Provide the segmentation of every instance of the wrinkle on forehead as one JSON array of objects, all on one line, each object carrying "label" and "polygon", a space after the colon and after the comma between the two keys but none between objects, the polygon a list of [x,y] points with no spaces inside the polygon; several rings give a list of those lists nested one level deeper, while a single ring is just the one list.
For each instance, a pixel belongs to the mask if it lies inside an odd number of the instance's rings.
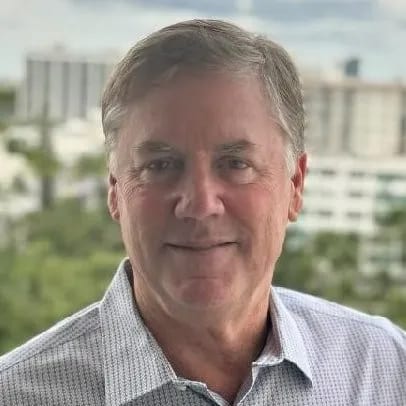
[{"label": "wrinkle on forehead", "polygon": [[[179,82],[172,82],[162,87],[153,90],[143,98],[134,103],[129,111],[121,136],[123,152],[145,149],[146,145],[142,143],[153,140],[154,144],[148,143],[148,149],[164,152],[164,148],[174,148],[179,150],[196,149],[212,150],[217,148],[230,153],[241,151],[250,144],[265,148],[272,140],[272,134],[283,135],[277,122],[270,113],[268,107],[269,103],[263,94],[261,83],[254,75],[236,78],[231,76],[208,75],[206,79],[191,77],[179,78]],[[253,103],[258,107],[252,108]],[[258,132],[263,135],[257,137]]]},{"label": "wrinkle on forehead", "polygon": [[[132,108],[130,110],[134,111],[137,106],[141,106],[145,113],[145,107],[148,106],[149,113],[157,109],[166,109],[172,112],[176,109],[176,104],[180,104],[181,100],[177,99],[169,105],[165,104],[166,96],[171,95],[181,94],[186,108],[192,103],[197,104],[201,107],[203,102],[212,96],[216,94],[221,86],[227,93],[235,106],[248,99],[245,91],[248,87],[251,99],[256,98],[263,107],[272,115],[269,106],[269,99],[264,92],[264,87],[262,81],[257,75],[253,73],[242,76],[227,72],[209,72],[198,76],[185,74],[180,76],[175,80],[170,81],[159,86],[151,88],[143,97],[134,100],[131,104]],[[212,105],[206,105],[208,111]]]}]

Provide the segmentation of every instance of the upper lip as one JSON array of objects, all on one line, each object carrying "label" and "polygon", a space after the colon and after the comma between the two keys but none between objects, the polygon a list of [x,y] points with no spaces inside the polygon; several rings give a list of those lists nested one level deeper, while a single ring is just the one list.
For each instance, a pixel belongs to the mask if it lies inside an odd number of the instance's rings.
[{"label": "upper lip", "polygon": [[199,249],[203,250],[205,249],[209,249],[217,246],[235,243],[235,241],[229,240],[207,240],[203,241],[179,241],[171,242],[167,243],[167,245],[178,248]]}]

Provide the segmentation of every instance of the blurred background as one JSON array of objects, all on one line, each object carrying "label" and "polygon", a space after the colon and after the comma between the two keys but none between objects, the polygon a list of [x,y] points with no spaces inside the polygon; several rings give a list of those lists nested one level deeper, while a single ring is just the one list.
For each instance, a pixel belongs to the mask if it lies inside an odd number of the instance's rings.
[{"label": "blurred background", "polygon": [[128,48],[145,35],[167,24],[196,17],[222,18],[268,36],[286,47],[297,63],[303,80],[308,121],[306,137],[310,160],[303,211],[298,222],[289,227],[284,252],[278,264],[275,283],[328,298],[364,311],[386,316],[406,329],[406,2],[401,0],[149,0],[2,0],[0,7],[0,37],[2,53],[0,68],[0,355],[85,305],[101,298],[124,254],[118,228],[109,217],[106,208],[106,176],[99,104],[102,90],[111,69]]}]

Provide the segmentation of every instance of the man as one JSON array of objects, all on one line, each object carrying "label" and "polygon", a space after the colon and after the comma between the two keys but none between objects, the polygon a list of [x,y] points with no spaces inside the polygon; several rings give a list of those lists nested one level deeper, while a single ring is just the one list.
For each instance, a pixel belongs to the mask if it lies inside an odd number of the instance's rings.
[{"label": "man", "polygon": [[109,176],[108,205],[112,218],[119,223],[128,258],[122,262],[102,301],[65,320],[2,358],[0,362],[0,403],[10,405],[228,405],[406,405],[406,334],[386,319],[368,316],[329,302],[285,289],[271,288],[273,272],[281,250],[288,221],[295,221],[301,209],[306,161],[303,138],[304,116],[300,83],[295,68],[286,52],[276,44],[223,21],[195,20],[166,27],[136,44],[119,64],[108,84],[103,97],[102,116],[108,154]]}]

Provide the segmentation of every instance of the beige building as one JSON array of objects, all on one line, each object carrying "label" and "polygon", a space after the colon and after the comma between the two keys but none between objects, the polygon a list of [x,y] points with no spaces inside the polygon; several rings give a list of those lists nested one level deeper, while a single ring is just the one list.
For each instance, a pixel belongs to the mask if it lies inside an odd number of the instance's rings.
[{"label": "beige building", "polygon": [[308,123],[306,134],[308,147],[313,154],[345,155],[374,158],[383,158],[406,155],[406,83],[397,82],[385,83],[377,83],[367,82],[357,78],[345,77],[329,79],[310,77],[304,77],[305,101]]}]

